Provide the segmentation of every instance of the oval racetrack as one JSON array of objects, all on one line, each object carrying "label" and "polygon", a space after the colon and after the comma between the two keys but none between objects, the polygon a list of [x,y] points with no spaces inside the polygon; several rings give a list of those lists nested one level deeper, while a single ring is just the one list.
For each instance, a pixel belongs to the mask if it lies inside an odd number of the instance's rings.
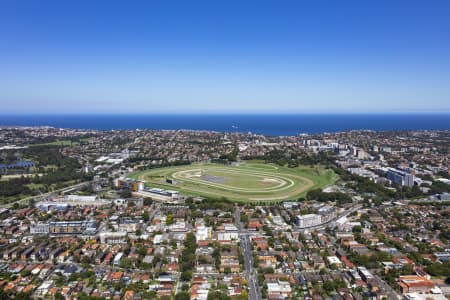
[{"label": "oval racetrack", "polygon": [[[231,165],[209,164],[194,164],[190,165],[147,170],[129,174],[129,177],[145,181],[147,187],[156,187],[173,190],[178,190],[182,193],[188,195],[196,195],[220,198],[224,197],[231,200],[242,201],[273,201],[291,199],[295,199],[302,195],[308,190],[316,186],[318,181],[314,178],[315,172],[318,177],[322,171],[324,175],[329,175],[329,171],[322,169],[320,170],[308,168],[292,168],[281,167],[271,164],[248,162],[235,166]],[[168,178],[172,180],[174,184],[167,183]]]}]

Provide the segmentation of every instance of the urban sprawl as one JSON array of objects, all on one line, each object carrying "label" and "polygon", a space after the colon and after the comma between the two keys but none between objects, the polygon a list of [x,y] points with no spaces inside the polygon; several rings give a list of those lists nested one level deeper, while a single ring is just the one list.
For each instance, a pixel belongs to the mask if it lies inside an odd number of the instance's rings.
[{"label": "urban sprawl", "polygon": [[[127,130],[107,131],[64,129],[49,127],[0,127],[0,299],[196,299],[200,300],[239,299],[326,299],[345,300],[376,299],[445,300],[450,296],[450,131],[358,131],[277,137],[248,133],[228,133],[182,130]],[[281,173],[275,173],[278,167],[295,176],[296,172],[317,172],[317,177],[298,177],[298,182],[305,184],[305,190],[299,189],[297,198],[278,200],[275,193],[262,200],[234,201],[225,196],[226,187],[245,196],[250,189],[257,196],[260,189],[272,190],[288,188],[297,183]],[[178,170],[185,176],[178,179],[153,174],[151,182],[132,175],[164,168]],[[204,184],[201,194],[192,188],[197,184]],[[188,185],[183,185],[183,180],[195,180]],[[327,173],[327,181],[318,180]]]}]

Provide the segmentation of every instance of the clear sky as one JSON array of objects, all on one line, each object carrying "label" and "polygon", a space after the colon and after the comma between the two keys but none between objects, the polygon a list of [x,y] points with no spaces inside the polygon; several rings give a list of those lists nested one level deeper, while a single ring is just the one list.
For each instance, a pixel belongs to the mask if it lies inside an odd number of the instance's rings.
[{"label": "clear sky", "polygon": [[238,112],[248,113],[271,112],[309,113],[450,111],[450,1],[395,1],[345,1],[263,1],[196,1],[192,0],[176,1],[27,1],[16,0],[0,2],[0,113],[192,113],[213,112],[217,113]]}]

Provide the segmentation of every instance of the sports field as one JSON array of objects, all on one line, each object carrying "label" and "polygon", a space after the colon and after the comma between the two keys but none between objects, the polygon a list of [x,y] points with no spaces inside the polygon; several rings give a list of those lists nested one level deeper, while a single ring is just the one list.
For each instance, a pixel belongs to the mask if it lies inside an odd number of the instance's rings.
[{"label": "sports field", "polygon": [[[323,187],[333,183],[337,176],[331,171],[319,166],[312,167],[302,166],[295,168],[290,168],[258,162],[243,162],[238,165],[206,164],[194,164],[186,166],[182,166],[154,169],[131,173],[128,177],[145,181],[147,187],[156,187],[173,190],[177,190],[186,195],[197,195],[218,198],[224,197],[231,200],[255,202],[294,199],[304,196],[308,190]],[[167,178],[176,181],[172,184],[167,183]]]}]

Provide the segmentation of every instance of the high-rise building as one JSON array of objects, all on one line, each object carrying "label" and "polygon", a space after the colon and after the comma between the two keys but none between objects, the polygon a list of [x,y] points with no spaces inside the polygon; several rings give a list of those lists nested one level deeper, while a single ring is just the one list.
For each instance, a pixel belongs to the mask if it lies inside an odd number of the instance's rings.
[{"label": "high-rise building", "polygon": [[392,168],[388,168],[390,169],[387,172],[386,177],[394,183],[397,184],[404,186],[412,187],[414,184],[414,175],[403,171]]}]

